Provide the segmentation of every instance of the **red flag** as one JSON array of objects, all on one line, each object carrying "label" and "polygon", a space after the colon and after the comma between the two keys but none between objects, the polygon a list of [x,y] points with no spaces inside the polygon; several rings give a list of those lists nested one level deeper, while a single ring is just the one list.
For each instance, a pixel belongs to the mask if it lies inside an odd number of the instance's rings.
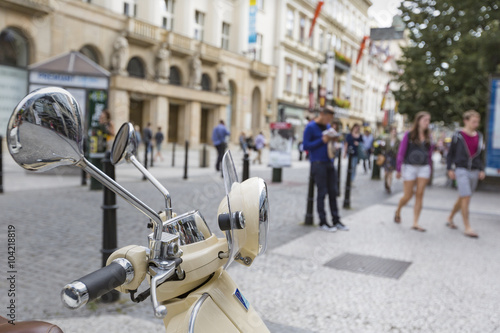
[{"label": "red flag", "polygon": [[384,62],[385,63],[386,63],[394,57],[392,55],[388,55]]},{"label": "red flag", "polygon": [[312,21],[309,33],[309,38],[311,38],[314,26],[316,22],[317,18],[319,15],[322,7],[324,3],[324,1],[319,0],[315,12],[314,17]]},{"label": "red flag", "polygon": [[366,42],[369,38],[368,36],[364,36],[360,46],[360,48],[356,62],[356,66],[358,64],[362,57],[363,53],[366,43]]}]

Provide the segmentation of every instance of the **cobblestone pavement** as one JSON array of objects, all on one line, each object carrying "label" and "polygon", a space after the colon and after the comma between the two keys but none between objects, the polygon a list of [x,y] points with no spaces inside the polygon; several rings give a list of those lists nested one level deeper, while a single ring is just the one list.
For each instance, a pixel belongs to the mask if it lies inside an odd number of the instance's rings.
[{"label": "cobblestone pavement", "polygon": [[[283,183],[271,183],[271,170],[264,166],[251,166],[251,176],[261,176],[268,182],[271,208],[270,250],[249,268],[235,264],[228,270],[247,298],[267,322],[272,332],[500,332],[498,277],[500,273],[499,249],[500,213],[497,207],[500,197],[498,193],[477,193],[472,201],[471,221],[481,237],[475,240],[464,237],[459,230],[454,231],[444,227],[445,220],[456,193],[443,186],[444,178],[437,174],[435,185],[427,190],[421,220],[428,233],[418,233],[410,230],[411,204],[402,211],[403,225],[392,223],[395,206],[400,197],[401,183],[396,181],[392,197],[385,194],[380,181],[373,181],[359,169],[352,195],[351,210],[341,210],[344,221],[352,230],[348,232],[327,233],[302,225],[305,216],[308,169],[308,162],[294,162],[294,168],[283,169]],[[118,304],[96,304],[74,311],[67,310],[60,304],[59,293],[63,285],[98,268],[101,261],[102,193],[78,186],[78,176],[31,176],[30,181],[22,180],[29,190],[13,187],[14,176],[10,180],[11,190],[0,196],[1,229],[14,224],[16,231],[18,278],[16,284],[17,320],[45,319],[60,325],[68,333],[86,332],[91,326],[95,332],[115,332],[162,331],[161,323],[154,319],[149,300],[137,306],[124,297]],[[182,180],[182,168],[169,169],[166,160],[151,169],[172,194],[174,209],[177,213],[199,208],[212,230],[220,235],[215,224],[216,209],[224,193],[220,175],[211,169],[192,168],[189,180]],[[331,259],[345,252],[408,261],[412,263],[400,279],[396,280],[336,270],[323,265]],[[146,217],[118,198],[118,245],[146,245]],[[117,178],[128,189],[155,209],[162,207],[163,198],[129,166],[117,166]],[[6,279],[1,275],[0,290],[6,290]],[[0,304],[7,304],[6,292],[1,293]],[[241,159],[237,157],[237,170],[241,171]],[[5,238],[0,240],[1,248],[5,248]],[[37,189],[36,183],[49,183]],[[456,224],[461,225],[461,218],[457,216]]]}]

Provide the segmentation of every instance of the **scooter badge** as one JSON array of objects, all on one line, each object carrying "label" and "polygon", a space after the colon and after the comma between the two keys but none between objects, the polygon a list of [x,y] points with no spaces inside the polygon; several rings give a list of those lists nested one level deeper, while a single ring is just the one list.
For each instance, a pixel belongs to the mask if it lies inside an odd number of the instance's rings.
[{"label": "scooter badge", "polygon": [[234,295],[248,312],[250,305],[250,304],[247,300],[242,294],[239,290],[238,287],[235,291]]}]

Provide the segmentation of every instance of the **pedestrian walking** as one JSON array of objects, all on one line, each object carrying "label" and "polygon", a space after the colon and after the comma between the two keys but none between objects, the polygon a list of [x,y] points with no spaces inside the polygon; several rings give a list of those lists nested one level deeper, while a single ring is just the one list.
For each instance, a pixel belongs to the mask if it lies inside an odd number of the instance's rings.
[{"label": "pedestrian walking", "polygon": [[412,229],[421,232],[427,231],[420,226],[418,222],[422,207],[424,191],[431,175],[432,161],[432,154],[431,139],[429,127],[431,117],[429,113],[425,111],[421,111],[416,114],[411,130],[405,134],[401,142],[398,152],[396,167],[397,173],[397,179],[403,178],[404,182],[404,194],[399,203],[394,219],[395,223],[401,223],[401,219],[400,215],[402,207],[413,197],[414,189],[416,187],[413,224]]},{"label": "pedestrian walking", "polygon": [[262,132],[261,132],[256,136],[255,141],[255,149],[257,153],[257,155],[253,160],[254,165],[256,161],[258,161],[260,165],[261,163],[262,165],[261,156],[263,148],[266,146],[266,140]]},{"label": "pedestrian walking", "polygon": [[391,194],[392,183],[393,177],[393,173],[396,168],[396,164],[397,156],[400,144],[400,141],[397,136],[397,130],[395,127],[391,127],[389,137],[385,141],[383,149],[383,154],[384,160],[383,164],[384,170],[384,185],[387,193]]},{"label": "pedestrian walking", "polygon": [[162,161],[164,160],[162,155],[161,152],[162,143],[164,139],[164,136],[161,130],[161,127],[158,127],[157,131],[155,135],[156,151],[155,157],[154,158],[156,162],[157,158],[158,158]]},{"label": "pedestrian walking", "polygon": [[[371,128],[369,127],[365,127],[364,132],[362,136],[363,140],[363,145],[364,153],[363,166],[365,174],[370,170],[371,170],[371,155],[373,151],[373,146],[374,138],[371,132]],[[367,167],[368,164],[368,169]]]},{"label": "pedestrian walking", "polygon": [[136,142],[137,147],[139,147],[142,141],[141,140],[141,133],[139,125],[135,125],[134,127]]},{"label": "pedestrian walking", "polygon": [[[310,122],[306,127],[304,131],[303,142],[304,149],[309,151],[309,159],[311,163],[311,172],[315,183],[317,187],[317,209],[320,219],[319,229],[326,231],[333,232],[339,230],[350,230],[340,220],[336,198],[337,196],[337,172],[333,164],[333,160],[328,153],[328,143],[337,141],[338,135],[329,125],[333,119],[334,115],[333,107],[328,106],[321,110],[317,118]],[[332,227],[327,222],[325,207],[325,198],[327,194],[332,218]]]},{"label": "pedestrian walking", "polygon": [[447,168],[450,179],[456,180],[459,194],[456,202],[448,218],[446,225],[452,229],[457,228],[453,221],[455,214],[459,211],[461,211],[465,229],[464,234],[469,237],[477,238],[478,234],[471,228],[469,218],[469,210],[470,200],[473,192],[477,186],[478,181],[485,178],[484,166],[481,157],[481,153],[483,149],[483,135],[477,129],[480,123],[480,114],[474,110],[470,110],[464,113],[463,118],[464,125],[463,129],[456,132],[453,137],[447,159]]},{"label": "pedestrian walking", "polygon": [[350,133],[345,137],[344,148],[344,152],[343,157],[345,158],[352,153],[351,170],[351,181],[354,181],[356,174],[357,165],[359,161],[359,157],[364,155],[363,146],[362,148],[363,138],[360,133],[360,124],[354,124],[351,129]]},{"label": "pedestrian walking", "polygon": [[[148,122],[146,127],[143,130],[142,140],[143,140],[145,148],[145,156],[151,152],[152,144],[153,133],[151,129],[151,124],[152,123]],[[144,165],[148,164],[146,163],[146,159],[144,162]],[[153,158],[153,156],[150,157]]]},{"label": "pedestrian walking", "polygon": [[217,171],[220,171],[220,166],[226,147],[226,137],[230,135],[230,133],[226,127],[224,121],[220,120],[219,124],[213,129],[212,136],[212,141],[217,151],[217,158],[215,167]]}]

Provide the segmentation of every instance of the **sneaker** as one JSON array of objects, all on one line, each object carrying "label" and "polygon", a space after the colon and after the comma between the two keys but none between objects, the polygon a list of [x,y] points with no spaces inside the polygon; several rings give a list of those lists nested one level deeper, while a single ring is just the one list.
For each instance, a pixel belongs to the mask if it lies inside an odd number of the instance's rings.
[{"label": "sneaker", "polygon": [[335,223],[334,228],[335,226],[337,230],[345,231],[349,231],[349,228],[343,224],[340,221]]},{"label": "sneaker", "polygon": [[326,224],[322,224],[324,225],[320,225],[319,228],[320,230],[330,232],[336,232],[337,230],[338,229],[334,226],[332,227]]}]

